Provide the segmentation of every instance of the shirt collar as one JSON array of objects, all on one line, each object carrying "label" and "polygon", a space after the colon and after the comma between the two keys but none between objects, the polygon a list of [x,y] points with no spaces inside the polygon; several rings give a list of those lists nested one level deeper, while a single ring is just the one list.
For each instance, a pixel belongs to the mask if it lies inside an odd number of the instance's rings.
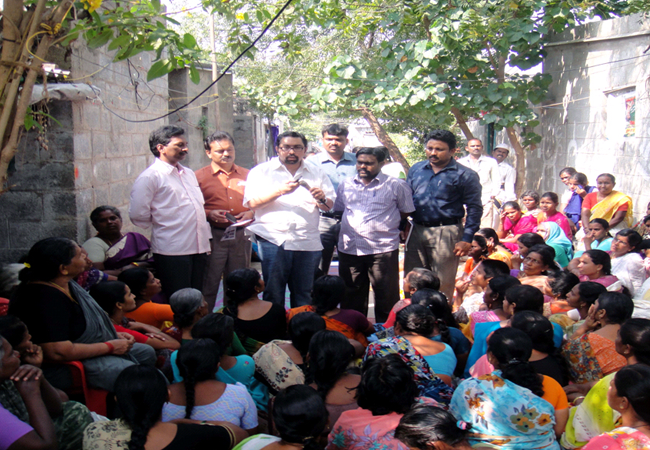
[{"label": "shirt collar", "polygon": [[337,162],[330,158],[328,153],[325,150],[316,154],[314,158],[317,158],[320,163],[328,162],[328,161],[336,164],[341,161],[345,160],[353,162],[356,164],[356,156],[352,153],[344,151],[341,159]]},{"label": "shirt collar", "polygon": [[389,176],[381,172],[367,185],[365,185],[357,173],[353,179],[354,182],[363,186],[367,186],[368,187],[374,185],[380,184],[385,182],[388,177]]},{"label": "shirt collar", "polygon": [[[273,157],[269,162],[270,165],[273,170],[281,170],[281,169],[285,170],[289,173],[290,173],[286,167],[280,162],[279,157]],[[297,171],[296,175],[302,171],[307,171],[309,170],[308,166],[303,160],[300,161],[300,166]]]},{"label": "shirt collar", "polygon": [[179,173],[183,173],[185,167],[180,164],[179,162],[178,167],[178,168],[171,165],[163,161],[158,157],[156,157],[154,163],[155,167],[156,165],[156,170],[166,174],[171,174],[175,168]]},{"label": "shirt collar", "polygon": [[240,173],[239,171],[240,167],[235,164],[234,163],[231,172],[229,173],[224,170],[220,168],[218,170],[214,171],[214,169],[211,164],[210,166],[213,171],[213,175],[215,175],[220,173],[224,173],[225,175],[229,175],[233,173]]},{"label": "shirt collar", "polygon": [[[450,161],[447,166],[446,166],[437,173],[439,173],[443,171],[450,170],[458,171],[458,164],[456,160],[452,157]],[[434,171],[429,160],[425,166],[428,170]]]}]

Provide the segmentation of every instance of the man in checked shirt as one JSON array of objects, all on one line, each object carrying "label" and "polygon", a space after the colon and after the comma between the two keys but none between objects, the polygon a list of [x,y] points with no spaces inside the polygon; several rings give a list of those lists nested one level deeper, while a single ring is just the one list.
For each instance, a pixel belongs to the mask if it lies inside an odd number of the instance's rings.
[{"label": "man in checked shirt", "polygon": [[380,173],[385,159],[385,154],[381,148],[373,147],[363,147],[356,152],[356,161],[357,176],[342,181],[337,190],[337,197],[333,210],[343,212],[338,245],[340,275],[345,281],[348,288],[345,300],[341,302],[341,308],[354,309],[367,315],[368,307],[369,287],[372,283],[375,300],[375,316],[378,323],[385,322],[392,307],[399,299],[399,281],[398,252],[400,223],[415,210],[412,197],[412,191],[405,181]]}]

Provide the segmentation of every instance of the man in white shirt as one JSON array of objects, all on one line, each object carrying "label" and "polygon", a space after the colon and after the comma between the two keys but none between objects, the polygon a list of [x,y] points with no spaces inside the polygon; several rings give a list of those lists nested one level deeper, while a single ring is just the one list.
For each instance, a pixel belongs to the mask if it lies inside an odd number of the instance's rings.
[{"label": "man in white shirt", "polygon": [[330,179],[319,167],[303,162],[308,140],[300,133],[289,131],[279,135],[276,140],[276,150],[278,157],[254,167],[249,173],[245,189],[243,206],[255,210],[255,222],[247,228],[257,236],[265,287],[263,299],[284,306],[286,285],[290,286],[292,307],[310,304],[314,275],[321,256],[322,247],[319,230],[320,211],[329,211],[333,206],[335,195]]},{"label": "man in white shirt", "polygon": [[458,160],[459,163],[475,171],[479,176],[482,189],[482,195],[483,213],[480,225],[481,228],[496,228],[499,217],[492,200],[498,194],[500,187],[500,175],[497,161],[493,158],[483,154],[483,146],[481,140],[475,138],[469,140],[466,146],[469,155]]},{"label": "man in white shirt", "polygon": [[515,185],[516,181],[516,170],[504,160],[509,156],[510,148],[507,144],[503,143],[497,145],[493,151],[493,155],[498,164],[500,178],[499,183],[500,188],[498,193],[495,198],[502,204],[508,201],[516,201]]},{"label": "man in white shirt", "polygon": [[190,287],[202,290],[204,271],[207,260],[207,254],[210,250],[210,229],[204,209],[204,199],[193,171],[179,164],[187,156],[188,148],[183,129],[177,126],[169,125],[153,131],[149,138],[150,151],[156,156],[153,164],[139,175],[132,188],[129,215],[132,222],[142,228],[153,227],[151,239],[157,275],[168,298],[175,292],[183,288]]}]

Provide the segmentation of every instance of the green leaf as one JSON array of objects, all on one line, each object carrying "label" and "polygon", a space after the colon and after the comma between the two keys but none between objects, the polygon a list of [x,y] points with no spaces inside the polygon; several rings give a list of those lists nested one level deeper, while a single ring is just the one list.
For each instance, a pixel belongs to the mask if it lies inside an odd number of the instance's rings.
[{"label": "green leaf", "polygon": [[129,44],[132,38],[130,35],[126,34],[122,34],[116,38],[109,44],[108,49],[109,51],[117,49],[119,47],[123,47]]},{"label": "green leaf", "polygon": [[169,59],[160,60],[155,62],[150,68],[147,74],[147,81],[151,81],[155,79],[159,78],[167,74],[173,70],[174,65]]},{"label": "green leaf", "polygon": [[199,84],[200,82],[200,74],[193,63],[192,63],[189,68],[190,80],[195,84]]},{"label": "green leaf", "polygon": [[26,131],[30,131],[35,124],[37,123],[34,118],[33,116],[33,112],[29,109],[28,111],[24,118],[24,126],[26,130]]},{"label": "green leaf", "polygon": [[151,0],[151,5],[155,12],[159,12],[161,7],[160,0]]},{"label": "green leaf", "polygon": [[195,39],[191,34],[187,33],[183,35],[183,43],[186,47],[190,48],[194,48],[198,45]]},{"label": "green leaf", "polygon": [[87,41],[87,45],[91,48],[97,48],[102,46],[106,44],[113,36],[113,29],[107,28],[97,35]]}]

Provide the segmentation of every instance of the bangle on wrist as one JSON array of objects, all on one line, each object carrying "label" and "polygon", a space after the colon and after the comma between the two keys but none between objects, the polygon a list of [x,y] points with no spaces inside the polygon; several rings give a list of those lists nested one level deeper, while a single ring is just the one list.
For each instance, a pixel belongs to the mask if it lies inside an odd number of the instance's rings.
[{"label": "bangle on wrist", "polygon": [[109,354],[113,354],[113,353],[115,349],[113,344],[109,342],[104,342],[104,344],[108,346],[109,350]]}]

